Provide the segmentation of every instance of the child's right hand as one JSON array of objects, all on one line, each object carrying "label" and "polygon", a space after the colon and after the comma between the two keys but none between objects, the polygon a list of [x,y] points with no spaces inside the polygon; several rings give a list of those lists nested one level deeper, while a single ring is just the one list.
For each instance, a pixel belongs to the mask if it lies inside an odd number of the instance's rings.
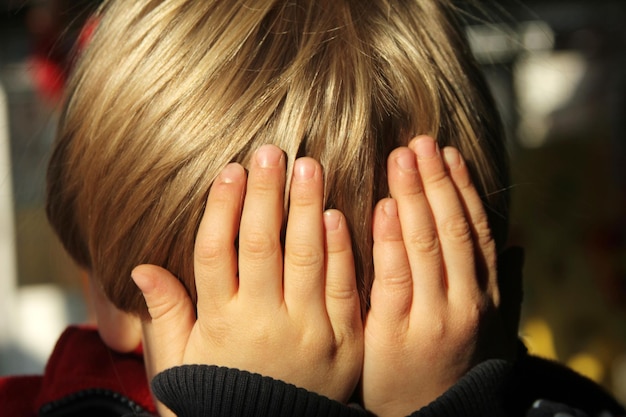
[{"label": "child's right hand", "polygon": [[247,179],[242,165],[232,164],[224,169],[211,188],[196,240],[194,255],[196,286],[198,291],[197,314],[181,283],[167,271],[152,265],[138,266],[133,273],[133,278],[144,294],[152,321],[143,325],[147,365],[151,374],[182,364],[207,364],[247,370],[287,382],[340,401],[347,401],[360,378],[363,347],[361,318],[349,232],[344,216],[335,210],[323,213],[323,179],[321,165],[309,157],[296,160],[291,185],[284,254],[281,245],[285,183],[285,158],[279,148],[267,144],[256,152],[251,162]]},{"label": "child's right hand", "polygon": [[497,281],[495,244],[492,238],[483,205],[472,183],[466,166],[457,150],[449,147],[443,150],[444,157],[431,137],[418,137],[408,146],[394,150],[388,160],[388,176],[391,198],[382,200],[376,207],[374,218],[374,254],[375,276],[371,294],[371,308],[366,320],[364,336],[365,351],[362,381],[364,407],[379,417],[407,415],[436,399],[485,356],[484,335],[496,336],[486,342],[497,346],[502,333],[497,308],[500,302]]}]

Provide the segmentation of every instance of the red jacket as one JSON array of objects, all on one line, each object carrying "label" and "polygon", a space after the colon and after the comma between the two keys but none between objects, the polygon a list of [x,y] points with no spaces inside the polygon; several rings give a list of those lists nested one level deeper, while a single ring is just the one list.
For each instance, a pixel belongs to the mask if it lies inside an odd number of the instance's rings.
[{"label": "red jacket", "polygon": [[146,377],[142,353],[119,354],[111,350],[102,342],[96,329],[89,327],[71,326],[66,329],[58,341],[42,376],[24,376],[0,377],[0,414],[4,417],[30,417],[50,415],[89,415],[90,407],[103,407],[121,415],[131,412],[135,415],[143,413],[156,414]]}]

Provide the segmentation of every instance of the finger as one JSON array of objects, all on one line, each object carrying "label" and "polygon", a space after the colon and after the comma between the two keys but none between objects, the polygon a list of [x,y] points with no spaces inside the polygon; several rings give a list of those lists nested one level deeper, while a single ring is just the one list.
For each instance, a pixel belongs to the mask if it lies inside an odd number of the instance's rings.
[{"label": "finger", "polygon": [[497,306],[499,302],[497,279],[495,242],[490,229],[487,215],[484,206],[472,181],[466,165],[458,150],[452,147],[448,147],[443,150],[446,165],[461,201],[472,237],[476,274],[478,287],[485,289],[493,298]]},{"label": "finger", "polygon": [[357,289],[354,259],[349,231],[345,218],[339,210],[329,210],[324,213],[326,263],[325,272],[326,277],[325,290],[325,304],[333,328],[336,334],[340,332],[352,334],[361,333],[362,326],[359,294]]},{"label": "finger", "polygon": [[403,238],[398,212],[398,208],[395,200],[388,198],[380,201],[375,208],[373,224],[373,254],[375,277],[372,287],[370,299],[371,306],[369,314],[378,322],[388,324],[401,323],[409,317],[413,295],[413,281]]},{"label": "finger", "polygon": [[285,159],[282,151],[274,145],[265,145],[257,150],[251,161],[239,235],[239,295],[247,299],[262,300],[266,303],[283,304],[283,284],[282,279],[283,265],[282,250],[280,237],[282,225],[285,181]]},{"label": "finger", "polygon": [[474,256],[473,236],[462,203],[454,185],[446,169],[439,149],[434,139],[426,136],[422,136],[413,140],[410,144],[410,148],[414,150],[418,159],[418,166],[425,192],[433,214],[440,243],[448,291],[467,297],[478,293]]},{"label": "finger", "polygon": [[440,245],[433,216],[418,170],[415,152],[405,147],[393,150],[388,159],[388,178],[391,197],[397,202],[399,218],[404,242],[413,279],[414,303],[429,305],[440,302],[440,299],[446,296]]},{"label": "finger", "polygon": [[147,339],[143,345],[157,347],[150,355],[152,371],[159,372],[182,363],[185,347],[195,321],[195,308],[184,287],[179,280],[168,271],[160,267],[152,265],[139,265],[131,273],[132,278],[143,294],[152,321],[144,323],[144,329],[148,329],[143,336]]},{"label": "finger", "polygon": [[214,182],[209,193],[205,210],[196,237],[194,253],[194,263],[195,283],[198,295],[198,315],[211,314],[210,310],[230,300],[237,291],[237,258],[235,242],[238,231],[246,180],[245,171],[241,165],[233,163],[226,166],[218,176]]},{"label": "finger", "polygon": [[289,212],[285,239],[284,284],[284,298],[288,308],[313,313],[310,309],[316,309],[318,313],[325,312],[324,289],[324,228],[322,216],[323,212],[323,188],[322,169],[318,162],[310,158],[300,158],[295,161],[290,191]]}]

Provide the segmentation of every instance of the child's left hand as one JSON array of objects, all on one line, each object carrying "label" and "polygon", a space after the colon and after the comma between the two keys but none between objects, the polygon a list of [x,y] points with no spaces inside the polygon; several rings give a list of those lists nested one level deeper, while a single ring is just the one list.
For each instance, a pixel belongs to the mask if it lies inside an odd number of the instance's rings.
[{"label": "child's left hand", "polygon": [[407,415],[431,402],[453,385],[469,370],[483,359],[508,354],[502,320],[499,313],[500,295],[497,281],[496,252],[484,208],[459,152],[453,148],[439,149],[434,139],[420,136],[408,146],[394,150],[388,160],[388,175],[391,198],[382,200],[377,206],[374,217],[374,258],[375,278],[371,293],[371,307],[366,320],[364,338],[365,349],[362,381],[363,399],[366,409],[380,417]]},{"label": "child's left hand", "polygon": [[323,212],[323,182],[321,165],[309,157],[296,160],[290,191],[290,203],[283,256],[281,237],[285,183],[285,156],[276,146],[267,145],[260,148],[252,159],[248,179],[242,166],[235,164],[228,165],[212,185],[197,236],[194,254],[196,286],[198,291],[197,313],[182,284],[166,270],[152,265],[140,265],[133,272],[133,278],[144,295],[152,320],[144,324],[144,343],[149,374],[153,375],[168,368],[185,364],[208,364],[240,369],[272,377],[343,402],[347,401],[360,377],[363,347],[362,326],[350,238],[344,216],[338,211]]}]

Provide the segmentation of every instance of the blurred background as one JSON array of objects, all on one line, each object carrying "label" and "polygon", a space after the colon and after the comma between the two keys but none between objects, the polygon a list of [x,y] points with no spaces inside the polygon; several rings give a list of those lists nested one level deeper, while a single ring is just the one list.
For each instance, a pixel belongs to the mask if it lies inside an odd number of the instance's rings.
[{"label": "blurred background", "polygon": [[[471,45],[488,78],[506,124],[512,160],[513,187],[511,242],[526,249],[525,296],[520,334],[533,353],[556,359],[602,383],[626,404],[626,2],[622,0],[517,0],[493,2],[489,12],[468,9],[467,34]],[[75,55],[75,44],[82,44],[89,13],[99,1],[83,0],[0,0],[0,374],[40,373],[60,333],[70,323],[91,322],[81,276],[48,227],[43,207],[46,163],[54,133],[57,111],[64,81]]]}]

